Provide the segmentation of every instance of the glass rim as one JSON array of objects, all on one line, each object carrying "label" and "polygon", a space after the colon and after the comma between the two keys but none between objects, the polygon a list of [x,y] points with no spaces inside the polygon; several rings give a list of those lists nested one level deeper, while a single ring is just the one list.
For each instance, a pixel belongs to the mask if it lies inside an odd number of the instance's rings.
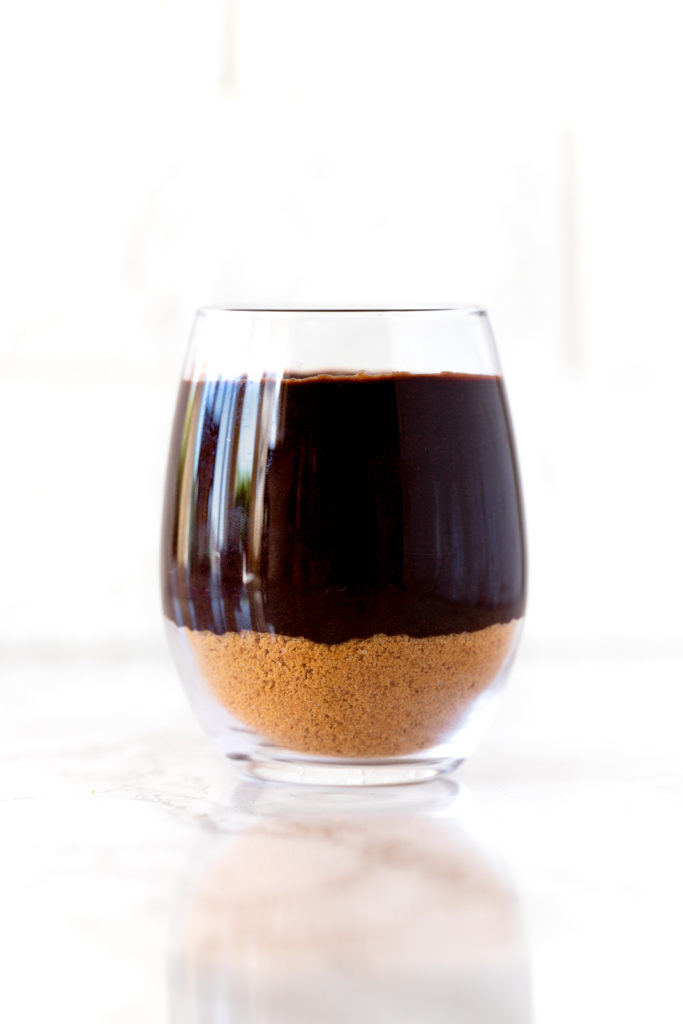
[{"label": "glass rim", "polygon": [[487,313],[484,307],[474,304],[444,304],[439,305],[387,306],[361,307],[363,306],[309,307],[283,307],[210,304],[200,306],[196,312],[200,315],[211,313],[279,314],[292,315],[373,315],[396,314],[442,314],[446,313],[464,317],[472,316],[486,317]]}]

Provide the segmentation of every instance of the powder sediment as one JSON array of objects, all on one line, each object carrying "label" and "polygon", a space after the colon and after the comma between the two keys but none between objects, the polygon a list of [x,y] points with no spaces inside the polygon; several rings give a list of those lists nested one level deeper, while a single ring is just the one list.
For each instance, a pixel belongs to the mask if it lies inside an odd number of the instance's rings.
[{"label": "powder sediment", "polygon": [[198,670],[216,700],[238,720],[274,744],[307,754],[344,757],[395,757],[426,749],[445,740],[474,699],[494,681],[515,641],[518,619],[473,631],[421,638],[380,634],[329,645],[303,638],[249,631],[218,634],[182,628],[191,646]]}]

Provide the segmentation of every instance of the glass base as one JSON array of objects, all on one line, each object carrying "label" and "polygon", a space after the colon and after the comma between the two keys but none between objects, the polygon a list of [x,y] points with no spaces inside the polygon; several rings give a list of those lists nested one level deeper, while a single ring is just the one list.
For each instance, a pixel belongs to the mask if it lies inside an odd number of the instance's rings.
[{"label": "glass base", "polygon": [[245,776],[263,781],[325,786],[366,787],[415,784],[427,781],[455,770],[464,759],[448,758],[410,759],[364,762],[339,760],[307,759],[299,757],[295,760],[254,754],[228,754],[229,759],[239,763]]},{"label": "glass base", "polygon": [[218,700],[199,671],[185,633],[171,622],[167,622],[171,645],[181,670],[181,676],[191,703],[202,726],[221,755],[241,768],[243,777],[276,783],[349,788],[399,786],[425,782],[452,772],[469,757],[488,728],[508,672],[512,650],[492,683],[468,702],[466,707],[454,715],[449,730],[445,728],[436,745],[402,754],[387,751],[375,757],[365,754],[352,757],[341,756],[332,751],[317,754],[277,745],[272,739],[247,727]]}]

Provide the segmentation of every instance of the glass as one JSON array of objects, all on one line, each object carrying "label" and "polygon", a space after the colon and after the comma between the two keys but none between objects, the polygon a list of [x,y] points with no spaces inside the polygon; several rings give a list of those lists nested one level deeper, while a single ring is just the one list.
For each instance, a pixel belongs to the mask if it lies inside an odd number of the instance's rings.
[{"label": "glass", "polygon": [[486,730],[517,645],[525,602],[525,553],[520,489],[508,408],[493,338],[485,312],[477,307],[400,310],[256,310],[205,308],[197,314],[179,393],[169,458],[162,542],[162,603],[176,663],[196,714],[220,751],[260,778],[343,784],[376,784],[419,781],[454,767],[469,755]]}]

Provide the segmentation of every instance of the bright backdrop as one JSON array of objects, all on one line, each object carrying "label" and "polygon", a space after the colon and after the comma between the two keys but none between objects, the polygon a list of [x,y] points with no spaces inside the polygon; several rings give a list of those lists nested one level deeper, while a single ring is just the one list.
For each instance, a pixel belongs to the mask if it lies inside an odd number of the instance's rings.
[{"label": "bright backdrop", "polygon": [[3,475],[0,652],[148,651],[163,644],[156,586],[159,510],[167,440],[180,365],[195,306],[211,302],[302,304],[480,302],[489,309],[505,368],[516,427],[527,502],[532,576],[526,647],[565,656],[587,649],[651,652],[680,647],[681,503],[680,413],[683,147],[680,112],[683,72],[671,3],[588,2],[400,0],[134,0],[104,7],[81,0],[26,0],[5,12],[0,47],[5,142],[0,197],[3,299],[0,308],[0,421]]}]

